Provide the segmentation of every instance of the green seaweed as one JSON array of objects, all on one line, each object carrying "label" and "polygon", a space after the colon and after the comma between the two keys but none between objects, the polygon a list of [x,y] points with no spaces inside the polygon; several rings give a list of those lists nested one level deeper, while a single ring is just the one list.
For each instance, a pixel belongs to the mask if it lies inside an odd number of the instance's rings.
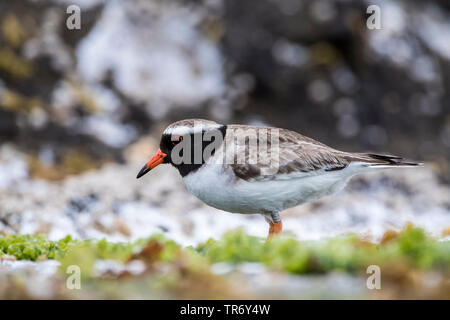
[{"label": "green seaweed", "polygon": [[290,236],[279,236],[267,241],[263,239],[245,234],[242,230],[236,230],[226,234],[219,240],[210,239],[196,247],[182,247],[174,241],[161,234],[155,234],[150,237],[132,242],[121,242],[115,243],[104,240],[74,240],[70,236],[58,241],[46,240],[43,236],[15,235],[0,237],[0,254],[14,255],[17,259],[36,260],[41,258],[56,259],[62,262],[63,266],[72,264],[83,265],[88,275],[96,259],[110,259],[125,262],[134,258],[142,259],[149,263],[159,262],[164,263],[171,263],[179,260],[180,254],[185,264],[190,268],[200,270],[218,262],[237,264],[245,262],[257,262],[275,270],[299,274],[341,271],[352,273],[364,272],[369,265],[387,265],[398,264],[421,270],[437,269],[448,270],[450,263],[450,242],[437,240],[429,236],[421,229],[408,227],[386,243],[375,244],[362,240],[357,236],[352,234],[318,241],[300,241]]},{"label": "green seaweed", "polygon": [[221,240],[210,239],[197,247],[198,252],[207,257],[211,263],[222,262],[236,263],[247,262],[258,262],[270,267],[292,273],[319,273],[333,271],[362,272],[370,265],[406,264],[412,268],[421,269],[448,269],[450,264],[450,242],[437,240],[427,236],[423,230],[418,228],[408,228],[399,233],[397,237],[388,243],[378,245],[364,241],[355,235],[348,235],[317,241],[299,241],[294,238],[285,236],[276,237],[269,241],[250,236],[241,231],[235,231],[228,234]]},{"label": "green seaweed", "polygon": [[41,257],[44,257],[50,259],[54,259],[58,256],[64,254],[69,247],[78,243],[78,241],[73,239],[69,236],[66,237],[58,241],[52,241],[46,240],[44,236],[38,235],[39,236],[25,235],[9,235],[7,236],[0,237],[0,256],[7,255],[15,256],[18,260],[32,260],[34,261]]}]

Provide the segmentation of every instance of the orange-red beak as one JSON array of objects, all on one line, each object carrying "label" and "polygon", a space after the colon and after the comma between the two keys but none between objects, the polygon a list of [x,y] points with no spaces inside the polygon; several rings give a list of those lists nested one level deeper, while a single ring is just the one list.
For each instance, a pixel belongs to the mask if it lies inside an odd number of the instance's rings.
[{"label": "orange-red beak", "polygon": [[140,171],[137,176],[137,179],[141,177],[154,168],[160,164],[163,163],[164,159],[167,155],[168,154],[163,153],[159,148],[158,150],[155,154]]}]

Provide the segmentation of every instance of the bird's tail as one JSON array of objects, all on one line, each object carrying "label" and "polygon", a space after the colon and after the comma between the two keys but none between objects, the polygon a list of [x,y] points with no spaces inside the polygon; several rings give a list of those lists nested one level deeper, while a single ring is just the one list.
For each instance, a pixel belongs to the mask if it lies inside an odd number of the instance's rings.
[{"label": "bird's tail", "polygon": [[405,160],[401,157],[389,155],[376,154],[368,153],[359,153],[354,155],[363,161],[367,166],[377,168],[400,167],[414,167],[423,165],[423,163],[408,161]]}]

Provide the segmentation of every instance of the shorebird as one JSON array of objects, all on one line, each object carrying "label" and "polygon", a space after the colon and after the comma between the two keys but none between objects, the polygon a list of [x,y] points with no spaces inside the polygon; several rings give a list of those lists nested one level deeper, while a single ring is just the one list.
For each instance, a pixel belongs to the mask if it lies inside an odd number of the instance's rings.
[{"label": "shorebird", "polygon": [[369,153],[351,153],[337,150],[303,135],[286,129],[240,125],[224,125],[211,121],[199,119],[189,119],[176,122],[168,126],[163,132],[160,143],[160,148],[138,173],[139,178],[160,164],[171,164],[178,169],[188,190],[206,204],[218,209],[234,213],[250,214],[261,213],[269,224],[268,238],[282,231],[281,211],[307,202],[316,200],[341,190],[352,176],[356,174],[385,168],[418,166],[419,163],[405,161],[400,157],[389,155]]}]

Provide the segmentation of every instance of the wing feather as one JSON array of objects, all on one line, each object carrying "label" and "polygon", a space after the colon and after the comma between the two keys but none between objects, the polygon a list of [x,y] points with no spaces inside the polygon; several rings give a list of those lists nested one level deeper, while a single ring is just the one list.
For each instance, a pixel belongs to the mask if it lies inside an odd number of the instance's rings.
[{"label": "wing feather", "polygon": [[315,140],[292,131],[284,129],[277,129],[278,143],[278,148],[274,148],[279,157],[273,157],[271,152],[273,128],[253,127],[248,126],[230,125],[228,129],[250,129],[258,131],[263,130],[268,131],[267,137],[264,141],[258,140],[258,149],[260,143],[267,143],[267,153],[259,153],[255,163],[251,161],[250,156],[248,140],[240,139],[234,139],[236,154],[244,155],[244,162],[239,164],[236,160],[231,166],[236,176],[241,179],[249,181],[254,180],[260,181],[264,180],[283,179],[290,177],[294,174],[299,178],[317,174],[325,174],[328,172],[343,170],[353,163],[357,163],[362,167],[409,166],[420,165],[417,163],[404,161],[401,157],[386,155],[367,153],[350,153],[337,150]]},{"label": "wing feather", "polygon": [[[267,153],[259,153],[255,163],[250,160],[250,153],[249,140],[239,139],[235,139],[235,150],[236,154],[245,155],[243,163],[235,163],[231,165],[232,168],[237,177],[244,180],[263,180],[280,178],[280,175],[285,175],[293,173],[297,173],[301,176],[306,176],[317,173],[319,171],[331,171],[340,170],[348,166],[351,161],[344,153],[329,147],[319,142],[295,132],[284,129],[278,129],[278,148],[274,148],[275,152],[278,150],[278,157],[272,157],[271,148],[273,146],[271,138],[273,131],[269,131],[267,139],[262,141],[260,139],[257,143],[267,142]],[[251,129],[260,130],[258,126]]]}]

